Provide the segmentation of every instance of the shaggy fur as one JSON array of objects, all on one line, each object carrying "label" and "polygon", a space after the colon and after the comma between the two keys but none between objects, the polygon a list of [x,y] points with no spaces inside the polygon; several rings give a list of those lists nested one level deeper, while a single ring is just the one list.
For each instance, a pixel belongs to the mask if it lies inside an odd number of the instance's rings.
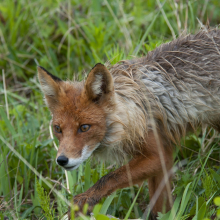
[{"label": "shaggy fur", "polygon": [[[47,104],[53,115],[53,125],[58,125],[63,129],[62,134],[55,133],[60,142],[58,156],[62,155],[70,159],[70,164],[77,164],[83,152],[89,153],[82,158],[87,158],[92,154],[121,163],[127,158],[133,158],[129,163],[129,175],[126,166],[122,167],[102,178],[86,192],[74,197],[74,202],[82,208],[84,203],[89,203],[90,208],[104,196],[108,195],[116,189],[126,187],[133,183],[140,183],[148,177],[150,197],[152,198],[163,179],[165,165],[168,170],[172,167],[172,146],[179,143],[181,137],[185,135],[187,131],[194,129],[201,124],[210,125],[220,131],[220,51],[220,29],[202,30],[198,34],[185,36],[166,44],[162,45],[144,57],[131,60],[122,61],[108,69],[104,65],[98,64],[92,69],[85,81],[79,82],[60,81],[57,77],[53,77],[43,69],[39,68],[39,77]],[[164,203],[169,195],[169,190],[164,187],[153,209],[154,215],[164,207]],[[87,132],[80,132],[80,126],[84,124],[91,124],[91,129]],[[170,204],[166,204],[166,210],[170,208]],[[160,153],[165,158],[163,163]],[[63,167],[72,170],[71,166]]]},{"label": "shaggy fur", "polygon": [[[108,130],[102,144],[99,148],[107,146],[103,151],[106,156],[106,151],[114,151],[114,153],[109,152],[108,157],[112,154],[115,161],[115,154],[119,157],[118,161],[122,161],[123,153],[137,150],[137,143],[144,139],[147,130],[152,130],[152,125],[151,121],[154,119],[159,133],[166,138],[167,146],[172,142],[177,144],[182,136],[191,128],[195,129],[201,123],[210,125],[219,130],[220,122],[220,53],[220,30],[201,31],[195,35],[189,35],[160,46],[155,50],[150,52],[146,57],[123,61],[109,69],[113,77],[116,100],[116,110],[109,114],[107,122]],[[131,146],[135,147],[132,150]],[[116,132],[118,137],[116,138]]]}]

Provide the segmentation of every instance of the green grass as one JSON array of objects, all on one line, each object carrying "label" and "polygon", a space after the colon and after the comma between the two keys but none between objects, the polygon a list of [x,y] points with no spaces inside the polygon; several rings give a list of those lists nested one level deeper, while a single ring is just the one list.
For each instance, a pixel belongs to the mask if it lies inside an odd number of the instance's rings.
[{"label": "green grass", "polygon": [[[67,210],[67,204],[72,196],[83,192],[91,186],[101,177],[112,170],[109,165],[101,161],[97,164],[92,159],[81,165],[77,171],[67,172],[68,180],[63,170],[55,164],[56,151],[49,131],[50,113],[44,103],[36,73],[36,65],[39,64],[62,79],[82,79],[85,75],[97,62],[113,64],[123,59],[130,59],[134,56],[142,56],[162,43],[169,41],[178,36],[185,30],[189,33],[194,33],[200,28],[198,20],[205,24],[208,18],[211,26],[216,26],[220,21],[220,4],[218,0],[187,0],[180,0],[176,5],[173,0],[162,1],[148,0],[127,1],[113,0],[96,1],[78,0],[45,0],[1,0],[0,5],[0,219],[6,216],[10,219],[43,219],[54,214],[56,219],[60,219]],[[179,166],[175,174],[173,183],[175,202],[172,211],[165,215],[161,214],[159,219],[193,219],[214,218],[217,207],[213,204],[213,199],[220,194],[220,154],[219,139],[213,130],[207,129],[187,137],[183,142],[182,151],[176,150],[175,161]],[[137,218],[142,216],[149,201],[147,183],[141,188],[136,187],[119,190],[95,207],[94,212],[96,219],[109,219],[102,215],[109,214],[122,218]],[[133,204],[133,200],[138,193],[137,200]]]}]

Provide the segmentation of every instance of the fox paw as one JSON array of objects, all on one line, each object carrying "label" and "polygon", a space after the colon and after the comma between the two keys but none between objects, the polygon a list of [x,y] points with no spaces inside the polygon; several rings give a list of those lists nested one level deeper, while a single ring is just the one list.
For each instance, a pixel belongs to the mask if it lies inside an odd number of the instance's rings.
[{"label": "fox paw", "polygon": [[99,201],[101,197],[96,194],[96,195],[93,193],[83,193],[78,195],[77,195],[73,197],[73,200],[74,204],[78,205],[81,210],[87,202],[88,206],[89,204],[89,209],[93,208]]},{"label": "fox paw", "polygon": [[85,204],[88,203],[89,205],[89,197],[86,193],[82,193],[82,194],[77,195],[73,197],[73,199],[74,205],[78,205],[79,209],[82,210]]},{"label": "fox paw", "polygon": [[[76,217],[80,215],[78,214],[83,212],[83,208],[85,204],[88,204],[89,205],[85,214],[90,215],[91,211],[92,212],[94,205],[99,201],[97,200],[91,196],[87,195],[89,194],[83,193],[78,195],[77,195],[73,197],[73,203],[75,207],[77,207],[74,212],[74,216]],[[70,216],[71,211],[69,209],[68,215],[69,219],[71,219]]]}]

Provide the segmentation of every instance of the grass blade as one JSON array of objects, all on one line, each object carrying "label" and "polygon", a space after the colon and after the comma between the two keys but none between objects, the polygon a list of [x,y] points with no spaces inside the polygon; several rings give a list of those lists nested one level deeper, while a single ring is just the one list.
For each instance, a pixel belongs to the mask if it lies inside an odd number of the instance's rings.
[{"label": "grass blade", "polygon": [[130,215],[131,212],[134,206],[140,192],[143,184],[142,184],[137,193],[137,194],[134,199],[124,219],[125,220],[127,220]]},{"label": "grass blade", "polygon": [[101,211],[100,209],[100,214],[106,214],[109,207],[112,201],[116,196],[116,192],[114,192],[114,193],[107,197],[105,201],[102,206]]}]

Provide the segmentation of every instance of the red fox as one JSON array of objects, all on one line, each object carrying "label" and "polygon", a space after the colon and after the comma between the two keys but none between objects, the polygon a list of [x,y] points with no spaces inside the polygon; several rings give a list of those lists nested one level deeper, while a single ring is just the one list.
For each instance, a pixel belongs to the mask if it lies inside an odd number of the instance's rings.
[{"label": "red fox", "polygon": [[[211,30],[202,30],[195,35],[183,36],[169,43],[163,44],[143,57],[122,61],[109,68],[99,63],[95,65],[85,80],[81,82],[63,81],[50,73],[42,67],[38,67],[39,80],[48,106],[53,116],[53,130],[59,141],[59,148],[56,160],[57,164],[68,170],[77,169],[81,163],[89,158],[92,154],[121,163],[129,158],[130,162],[125,165],[101,178],[98,182],[85,192],[74,197],[74,204],[78,204],[81,209],[85,203],[89,203],[89,211],[103,197],[107,196],[117,189],[127,187],[133,184],[139,184],[148,179],[150,199],[152,198],[167,174],[167,182],[171,182],[171,178],[168,174],[173,164],[173,148],[187,132],[195,129],[200,125],[210,125],[220,132],[220,29]],[[151,208],[152,216],[156,217],[158,211],[168,211],[172,204],[169,184],[162,186],[155,203]]]}]

